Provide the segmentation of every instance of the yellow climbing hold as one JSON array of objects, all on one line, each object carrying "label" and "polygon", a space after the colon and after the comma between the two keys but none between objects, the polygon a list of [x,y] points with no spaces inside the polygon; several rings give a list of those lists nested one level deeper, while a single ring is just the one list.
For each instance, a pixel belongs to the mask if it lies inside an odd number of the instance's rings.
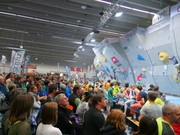
[{"label": "yellow climbing hold", "polygon": [[164,62],[169,62],[170,58],[168,57],[170,57],[168,53],[166,52],[160,52],[158,55],[160,60]]},{"label": "yellow climbing hold", "polygon": [[102,57],[102,60],[106,62],[107,58],[106,57]]},{"label": "yellow climbing hold", "polygon": [[142,68],[142,72],[147,72],[147,71],[143,66]]},{"label": "yellow climbing hold", "polygon": [[96,63],[95,66],[98,67],[99,65],[99,63]]}]

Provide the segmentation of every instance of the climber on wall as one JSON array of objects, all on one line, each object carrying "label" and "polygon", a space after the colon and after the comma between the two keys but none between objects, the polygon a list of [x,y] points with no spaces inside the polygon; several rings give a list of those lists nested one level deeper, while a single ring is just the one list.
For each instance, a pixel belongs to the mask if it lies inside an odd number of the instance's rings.
[{"label": "climber on wall", "polygon": [[180,64],[176,64],[175,67],[177,71],[176,76],[176,80],[179,80],[180,70]]},{"label": "climber on wall", "polygon": [[136,82],[137,80],[136,84],[139,85],[143,85],[143,83],[141,81],[142,77],[142,73],[140,73],[137,77]]}]

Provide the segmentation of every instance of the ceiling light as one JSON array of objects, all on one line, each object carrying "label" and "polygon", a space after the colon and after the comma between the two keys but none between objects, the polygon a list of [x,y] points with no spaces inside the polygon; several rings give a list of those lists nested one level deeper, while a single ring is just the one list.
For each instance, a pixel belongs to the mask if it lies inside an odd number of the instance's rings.
[{"label": "ceiling light", "polygon": [[[81,26],[77,25],[64,23],[50,20],[41,19],[34,17],[25,16],[11,13],[5,12],[0,11],[0,14],[8,15],[13,16],[24,18],[34,20],[43,21],[41,22],[46,22],[54,24],[63,25],[70,27],[80,28],[88,30],[91,30],[93,28]],[[122,34],[120,33],[108,31],[100,30],[100,32],[108,33],[116,35]],[[55,38],[55,36],[52,37]],[[2,29],[1,27],[0,29]],[[27,31],[26,33],[28,33]]]},{"label": "ceiling light", "polygon": [[95,39],[91,39],[91,42],[96,42],[96,40]]},{"label": "ceiling light", "polygon": [[[131,7],[118,4],[116,4],[117,6],[128,9],[140,12],[149,14],[156,15],[156,13],[148,11],[135,8],[133,8]],[[95,0],[95,1],[107,4],[111,5],[115,4],[114,3],[103,0]]]},{"label": "ceiling light", "polygon": [[69,62],[73,62],[74,63],[78,61],[69,60],[65,60],[63,61]]},{"label": "ceiling light", "polygon": [[79,46],[80,49],[84,48],[82,47],[84,46]]},{"label": "ceiling light", "polygon": [[82,9],[86,9],[86,6],[82,5],[84,6],[81,6]]},{"label": "ceiling light", "polygon": [[115,17],[119,17],[124,13],[122,12],[117,12],[115,15]]},{"label": "ceiling light", "polygon": [[35,60],[38,60],[38,58],[35,58]]},{"label": "ceiling light", "polygon": [[21,44],[20,49],[23,49],[23,46]]},{"label": "ceiling light", "polygon": [[93,32],[92,32],[88,35],[93,35],[95,33]]},{"label": "ceiling light", "polygon": [[82,52],[83,51],[86,49],[82,48]]},{"label": "ceiling light", "polygon": [[82,20],[77,20],[78,23],[82,22],[80,21]]}]

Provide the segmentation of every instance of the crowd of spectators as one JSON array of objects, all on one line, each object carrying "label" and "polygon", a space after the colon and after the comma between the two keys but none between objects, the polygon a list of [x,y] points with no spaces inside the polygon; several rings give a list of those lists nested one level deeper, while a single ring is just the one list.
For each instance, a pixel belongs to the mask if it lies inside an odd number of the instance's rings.
[{"label": "crowd of spectators", "polygon": [[165,99],[165,95],[159,92],[159,87],[152,84],[150,85],[147,91],[142,85],[138,85],[125,83],[123,87],[120,82],[113,80],[107,80],[107,82],[100,80],[92,82],[86,78],[69,78],[65,75],[61,76],[57,75],[18,75],[11,73],[7,74],[3,73],[0,77],[0,100],[1,98],[0,112],[2,115],[1,126],[2,124],[2,134],[5,135],[62,135],[126,135],[127,127],[125,123],[126,116],[130,115],[134,121],[138,120],[140,122],[139,131],[133,134],[142,135],[180,135],[180,106],[171,103],[167,103]]}]

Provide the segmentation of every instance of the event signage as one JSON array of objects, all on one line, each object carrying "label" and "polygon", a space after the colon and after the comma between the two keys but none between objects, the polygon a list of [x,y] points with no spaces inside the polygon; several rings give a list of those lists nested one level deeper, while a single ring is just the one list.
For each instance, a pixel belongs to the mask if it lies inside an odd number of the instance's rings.
[{"label": "event signage", "polygon": [[25,58],[24,63],[24,67],[22,71],[23,74],[26,74],[28,72],[28,68],[30,61],[31,55],[26,55]]},{"label": "event signage", "polygon": [[7,58],[6,60],[6,56],[2,55],[2,59],[1,62],[2,64],[6,64]]},{"label": "event signage", "polygon": [[20,74],[21,67],[25,52],[26,51],[14,51],[13,49],[11,59],[11,72],[16,74]]}]

